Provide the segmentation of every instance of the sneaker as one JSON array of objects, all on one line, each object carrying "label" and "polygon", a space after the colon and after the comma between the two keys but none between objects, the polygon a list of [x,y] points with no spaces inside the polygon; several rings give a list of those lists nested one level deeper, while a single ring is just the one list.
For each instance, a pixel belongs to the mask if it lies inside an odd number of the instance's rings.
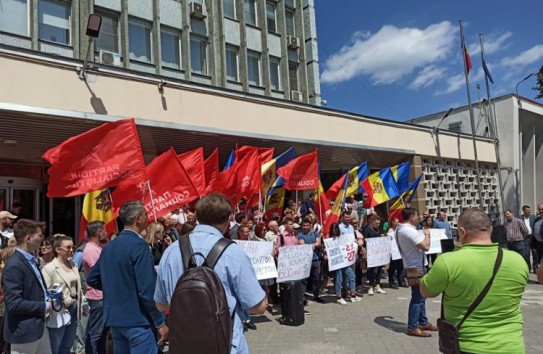
[{"label": "sneaker", "polygon": [[380,286],[376,286],[376,288],[375,289],[378,294],[386,294],[386,290],[385,292]]},{"label": "sneaker", "polygon": [[342,298],[338,298],[337,301],[338,304],[342,305],[346,305],[348,303]]},{"label": "sneaker", "polygon": [[362,299],[357,296],[353,296],[352,295],[351,300],[352,303],[362,301],[360,300]]},{"label": "sneaker", "polygon": [[368,289],[368,295],[373,296],[374,294],[374,289],[375,288],[371,287]]}]

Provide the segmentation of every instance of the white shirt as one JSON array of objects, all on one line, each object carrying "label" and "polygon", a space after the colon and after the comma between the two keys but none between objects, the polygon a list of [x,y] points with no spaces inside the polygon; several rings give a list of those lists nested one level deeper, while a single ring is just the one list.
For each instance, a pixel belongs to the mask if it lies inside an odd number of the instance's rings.
[{"label": "white shirt", "polygon": [[424,260],[424,265],[427,265],[427,258],[424,252],[416,246],[425,240],[425,236],[417,231],[416,227],[407,223],[401,223],[396,230],[396,238],[405,268],[421,267]]},{"label": "white shirt", "polygon": [[526,224],[526,226],[528,230],[528,235],[531,235],[532,234],[532,230],[531,229],[529,217],[525,218],[526,217],[522,216],[523,219],[525,224]]}]

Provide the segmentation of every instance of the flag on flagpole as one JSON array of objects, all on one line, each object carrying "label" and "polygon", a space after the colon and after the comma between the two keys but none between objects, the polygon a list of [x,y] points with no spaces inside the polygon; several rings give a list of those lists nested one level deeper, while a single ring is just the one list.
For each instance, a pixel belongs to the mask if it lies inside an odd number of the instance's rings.
[{"label": "flag on flagpole", "polygon": [[42,157],[51,164],[48,173],[50,177],[47,194],[48,197],[68,197],[104,189],[118,185],[123,179],[137,175],[141,180],[145,180],[145,164],[135,123],[133,119],[127,119],[114,122],[110,122],[71,138],[44,153]]},{"label": "flag on flagpole", "polygon": [[276,170],[282,167],[295,158],[295,150],[293,146],[287,150],[277,157],[265,163],[261,166],[262,184],[262,195],[266,195],[269,190],[274,183],[277,177]]},{"label": "flag on flagpole", "polygon": [[273,184],[266,195],[265,202],[265,210],[266,220],[271,221],[274,216],[281,217],[283,210],[285,195],[285,191],[284,186],[286,181],[283,178],[279,176]]},{"label": "flag on flagpole", "polygon": [[409,176],[410,172],[411,162],[408,161],[391,167],[391,171],[398,187],[398,192],[403,193],[408,188],[409,184]]},{"label": "flag on flagpole", "polygon": [[465,42],[465,39],[462,33],[462,46],[464,53],[465,62],[465,66],[466,74],[470,74],[469,73],[472,68],[472,64],[470,54],[469,55],[468,49]]},{"label": "flag on flagpole", "polygon": [[364,207],[370,208],[383,203],[400,195],[390,167],[388,167],[372,174],[360,184],[364,190],[368,197],[364,205]]},{"label": "flag on flagpole", "polygon": [[219,172],[219,162],[218,147],[213,152],[204,162],[204,172],[205,176],[206,194],[210,194],[210,187],[215,179],[216,179]]},{"label": "flag on flagpole", "polygon": [[259,158],[262,164],[269,161],[273,159],[273,155],[275,150],[275,148],[271,148],[257,147],[252,146],[244,145],[237,150],[236,154],[236,158],[238,159],[242,159],[247,153],[251,152],[255,149],[257,149]]},{"label": "flag on flagpole", "polygon": [[285,179],[285,189],[292,190],[314,190],[318,188],[319,178],[318,164],[317,151],[303,155],[293,160],[281,168],[277,169],[277,174]]},{"label": "flag on flagpole", "polygon": [[104,223],[107,235],[116,230],[115,216],[112,210],[112,206],[110,194],[108,189],[102,189],[104,190],[95,191],[85,194],[82,206],[82,215],[80,225],[78,241],[79,242],[83,240],[88,223],[95,221],[100,221]]},{"label": "flag on flagpole", "polygon": [[236,151],[237,150],[233,149],[232,150],[223,169],[223,171],[225,171],[229,169],[234,163],[236,159]]},{"label": "flag on flagpole", "polygon": [[204,196],[206,187],[205,180],[204,155],[203,148],[201,147],[179,155],[178,156],[179,160],[180,160],[188,174],[192,178],[192,182],[193,182],[200,197]]},{"label": "flag on flagpole", "polygon": [[[365,161],[359,165],[352,168],[349,172],[349,178],[346,197],[360,193],[360,182],[368,177],[368,171],[367,162]],[[330,187],[326,193],[326,197],[330,200],[335,200],[340,189],[341,189],[343,181],[343,175]]]},{"label": "flag on flagpole", "polygon": [[342,186],[337,195],[334,204],[331,209],[331,212],[326,219],[323,226],[323,234],[325,238],[329,237],[330,228],[333,223],[337,223],[339,220],[342,212],[349,180],[349,171],[344,176]]},{"label": "flag on flagpole", "polygon": [[491,83],[494,84],[493,78],[492,77],[487,66],[486,61],[483,55],[482,59],[482,63],[483,69],[485,73],[486,76]]},{"label": "flag on flagpole", "polygon": [[415,181],[410,184],[406,191],[401,194],[401,195],[395,202],[391,207],[389,213],[389,221],[396,217],[397,217],[401,223],[403,220],[401,214],[402,210],[408,206],[412,200],[415,194],[417,188],[421,180],[423,175],[421,174]]},{"label": "flag on flagpole", "polygon": [[315,212],[317,216],[318,220],[318,222],[322,225],[326,217],[326,212],[330,209],[330,205],[329,200],[326,195],[323,188],[322,184],[319,180],[319,188],[315,196],[314,203],[315,201]]}]

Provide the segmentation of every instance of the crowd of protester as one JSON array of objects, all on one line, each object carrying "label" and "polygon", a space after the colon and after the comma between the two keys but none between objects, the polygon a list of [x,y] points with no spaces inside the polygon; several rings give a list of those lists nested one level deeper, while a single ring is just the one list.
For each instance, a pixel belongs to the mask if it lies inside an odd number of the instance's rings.
[{"label": "crowd of protester", "polygon": [[[385,295],[388,288],[408,287],[404,267],[411,251],[418,256],[419,250],[401,250],[409,245],[398,241],[403,260],[393,260],[385,267],[367,268],[366,239],[378,237],[423,237],[414,244],[428,243],[428,228],[444,228],[448,238],[452,237],[450,225],[444,212],[439,211],[434,220],[426,210],[420,218],[407,213],[409,220],[400,225],[397,217],[381,225],[382,218],[373,210],[364,208],[353,198],[349,198],[338,222],[330,225],[329,236],[351,235],[359,247],[355,264],[335,271],[328,271],[328,261],[323,239],[323,228],[314,212],[314,206],[303,201],[289,201],[282,215],[268,220],[257,210],[246,208],[243,203],[229,213],[229,217],[224,226],[196,219],[197,210],[187,205],[151,222],[142,206],[135,205],[120,216],[125,230],[106,235],[104,223],[97,221],[89,222],[84,240],[76,246],[72,237],[60,234],[43,237],[46,231],[44,223],[19,218],[7,211],[0,211],[2,286],[0,301],[2,308],[2,336],[0,352],[25,353],[105,353],[109,331],[112,335],[114,347],[128,349],[134,336],[149,336],[154,344],[140,349],[143,354],[152,352],[157,341],[162,344],[169,334],[164,317],[177,278],[183,269],[178,267],[172,277],[173,285],[165,280],[168,265],[174,255],[179,256],[178,241],[182,235],[203,233],[216,235],[218,229],[223,237],[233,240],[268,241],[273,243],[273,256],[277,258],[282,246],[312,244],[313,254],[310,276],[303,281],[307,302],[325,303],[323,294],[334,294],[337,305],[361,302],[363,296]],[[543,255],[543,205],[538,205],[539,217],[532,217],[529,206],[524,206],[521,218],[513,218],[511,210],[504,213],[508,248],[520,254],[535,273]],[[243,299],[235,299],[244,305],[239,314],[242,331],[258,329],[251,319],[251,313],[261,313],[265,310],[277,315],[281,299],[275,278],[258,281],[259,292],[252,284],[248,285]],[[430,336],[426,331],[438,330],[425,316],[424,297],[436,294],[412,289],[408,334],[421,337]],[[137,269],[124,269],[120,259],[133,257],[136,248],[140,258],[149,258],[149,263],[140,264]],[[61,284],[61,302],[51,301],[48,291],[55,284]],[[149,331],[134,332],[124,328],[139,323]],[[435,255],[426,257],[421,253],[429,266],[436,263]],[[142,314],[134,313],[130,306],[143,307]],[[422,236],[412,233],[417,229],[425,230]],[[30,285],[29,274],[39,281]],[[234,326],[234,336],[243,337]],[[242,350],[247,343],[238,338]],[[23,298],[22,288],[31,298]],[[120,277],[118,272],[125,272],[130,275]],[[127,277],[134,276],[134,285]],[[177,251],[168,250],[174,244]],[[15,316],[4,316],[11,311]],[[257,301],[261,293],[265,298]],[[155,279],[159,268],[159,280]],[[427,246],[418,248],[425,251]]]}]

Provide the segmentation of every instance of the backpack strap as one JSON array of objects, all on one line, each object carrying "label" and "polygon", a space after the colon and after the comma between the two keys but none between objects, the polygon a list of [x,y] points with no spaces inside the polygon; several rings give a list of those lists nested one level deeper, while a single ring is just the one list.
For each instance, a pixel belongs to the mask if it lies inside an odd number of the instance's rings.
[{"label": "backpack strap", "polygon": [[180,250],[184,268],[185,273],[188,269],[189,269],[197,265],[194,259],[194,256],[190,241],[190,237],[189,239],[190,234],[186,234],[180,237],[179,238]]},{"label": "backpack strap", "polygon": [[216,242],[216,243],[210,251],[208,255],[205,260],[205,265],[211,268],[213,270],[217,262],[224,252],[230,245],[234,243],[234,242],[225,238],[221,238],[220,240]]}]

